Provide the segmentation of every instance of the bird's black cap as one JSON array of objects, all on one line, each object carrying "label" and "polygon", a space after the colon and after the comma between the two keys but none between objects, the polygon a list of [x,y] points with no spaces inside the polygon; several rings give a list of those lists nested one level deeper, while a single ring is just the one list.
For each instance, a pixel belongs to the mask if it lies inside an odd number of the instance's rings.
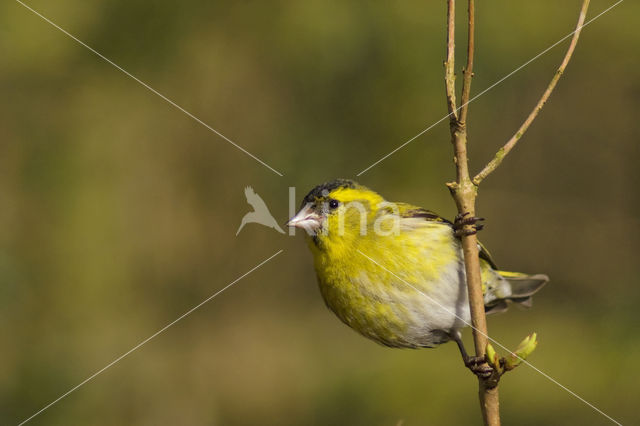
[{"label": "bird's black cap", "polygon": [[304,207],[307,203],[315,201],[316,198],[321,198],[325,196],[329,193],[336,189],[341,188],[355,188],[359,185],[357,183],[351,180],[347,179],[337,179],[330,181],[326,182],[315,187],[305,196],[300,207],[300,208]]}]

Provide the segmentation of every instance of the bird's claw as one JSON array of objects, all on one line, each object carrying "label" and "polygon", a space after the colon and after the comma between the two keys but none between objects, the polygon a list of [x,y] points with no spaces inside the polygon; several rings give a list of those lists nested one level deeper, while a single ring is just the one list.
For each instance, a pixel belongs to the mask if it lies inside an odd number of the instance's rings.
[{"label": "bird's claw", "polygon": [[485,357],[471,356],[465,359],[465,366],[471,370],[478,377],[483,379],[487,379],[491,377],[494,371],[494,369],[489,365]]},{"label": "bird's claw", "polygon": [[[459,213],[461,214],[456,215],[453,226],[455,236],[458,237],[473,235],[484,228],[484,224],[478,224],[478,222],[483,221],[484,218],[472,216],[473,217],[465,217],[469,215],[469,212]],[[471,225],[468,229],[465,227]]]}]

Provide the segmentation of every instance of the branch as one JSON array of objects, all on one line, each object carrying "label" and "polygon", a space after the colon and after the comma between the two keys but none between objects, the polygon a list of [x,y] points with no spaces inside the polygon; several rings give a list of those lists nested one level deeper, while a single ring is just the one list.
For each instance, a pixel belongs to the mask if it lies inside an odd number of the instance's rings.
[{"label": "branch", "polygon": [[[473,73],[474,31],[475,23],[474,0],[469,0],[469,17],[467,56],[467,66],[465,70],[461,96],[462,104],[459,117],[455,108],[455,78],[453,66],[454,52],[454,42],[455,0],[448,0],[447,17],[447,60],[445,64],[445,76],[450,123],[451,139],[455,156],[456,174],[456,181],[447,184],[458,207],[458,213],[470,217],[474,217],[477,192],[477,186],[473,183],[469,174],[469,165],[467,157],[467,133],[466,120]],[[480,272],[480,260],[478,256],[478,242],[473,225],[463,226],[462,248],[471,319],[475,349],[477,359],[482,360],[487,349],[487,321],[484,310],[484,298],[482,292],[482,278]],[[478,378],[480,404],[484,425],[500,425],[500,402],[498,394],[498,375],[492,373],[490,378]],[[466,363],[469,359],[460,341],[460,348]]]},{"label": "branch", "polygon": [[579,19],[568,49],[563,60],[544,93],[534,108],[515,134],[498,150],[494,157],[473,179],[473,184],[478,185],[499,166],[508,153],[512,150],[523,135],[535,119],[549,98],[570,60],[577,44],[586,16],[590,0],[583,0],[581,9]]},{"label": "branch", "polygon": [[459,121],[463,126],[466,124],[466,120],[470,94],[471,82],[473,75],[473,68],[475,44],[474,36],[475,30],[475,4],[474,0],[469,0],[468,5],[468,32],[467,55],[467,63],[466,68],[463,69],[463,84],[461,98],[461,104],[459,116]]},{"label": "branch", "polygon": [[[574,51],[586,16],[589,0],[584,0],[576,29],[567,52],[558,70],[536,106],[516,133],[498,152],[493,160],[477,175],[472,180],[469,173],[467,153],[467,130],[466,123],[473,70],[475,42],[474,38],[475,22],[474,0],[468,0],[468,32],[467,63],[464,73],[460,111],[456,109],[454,56],[455,44],[455,0],[447,0],[447,59],[445,63],[445,76],[447,104],[449,110],[451,141],[454,148],[454,158],[457,176],[456,181],[447,184],[457,205],[458,211],[463,217],[474,217],[478,185],[487,176],[494,171],[532,123],[556,86]],[[474,226],[467,223],[463,228],[461,242],[469,301],[471,321],[475,346],[476,360],[487,362],[487,353],[493,349],[488,344],[488,340],[477,239]],[[498,385],[501,376],[506,370],[507,360],[503,371],[498,367],[501,363],[493,351],[494,356],[490,358],[494,365],[490,377],[479,375],[479,393],[484,425],[500,425]],[[465,363],[469,360],[461,341],[458,341]]]},{"label": "branch", "polygon": [[448,110],[451,123],[457,122],[457,114],[455,90],[455,72],[454,68],[455,60],[455,0],[447,0],[447,58],[444,64],[445,68],[445,84]]},{"label": "branch", "polygon": [[[467,58],[467,65],[464,76],[462,94],[462,106],[458,117],[455,105],[454,44],[455,0],[448,0],[447,21],[447,58],[445,65],[446,94],[449,111],[451,139],[454,149],[454,158],[457,176],[456,181],[448,184],[460,214],[474,217],[477,188],[470,179],[467,154],[467,131],[465,123],[472,76],[474,44],[474,0],[468,0],[469,8],[469,16]],[[462,247],[471,318],[476,357],[483,360],[488,342],[487,331],[478,248],[478,242],[473,225],[467,225],[463,227]],[[491,373],[491,378],[479,378],[479,393],[484,425],[500,425],[498,386],[499,377]],[[466,363],[468,357],[460,341],[460,348]]]}]

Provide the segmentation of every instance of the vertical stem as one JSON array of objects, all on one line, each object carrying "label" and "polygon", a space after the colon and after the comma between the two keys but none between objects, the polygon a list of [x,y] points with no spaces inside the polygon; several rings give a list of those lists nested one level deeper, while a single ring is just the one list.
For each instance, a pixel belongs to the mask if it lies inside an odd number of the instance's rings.
[{"label": "vertical stem", "polygon": [[[447,17],[447,59],[445,63],[445,84],[450,121],[451,139],[454,149],[454,160],[456,167],[456,181],[448,184],[458,209],[458,213],[467,213],[470,217],[475,216],[475,202],[477,195],[477,186],[473,183],[469,174],[467,151],[467,134],[466,121],[473,69],[474,49],[474,29],[475,23],[474,0],[468,0],[469,12],[467,63],[464,76],[459,115],[455,103],[455,84],[454,61],[455,45],[454,41],[455,27],[455,0],[448,0]],[[487,329],[478,250],[478,242],[476,234],[462,236],[462,243],[473,333],[476,357],[484,357],[488,341],[487,337]],[[497,382],[479,378],[479,395],[484,425],[500,425],[499,408],[499,398]],[[466,225],[466,230],[472,230],[472,225]]]},{"label": "vertical stem", "polygon": [[[536,106],[513,137],[500,149],[493,160],[471,180],[469,173],[467,154],[467,116],[473,70],[475,42],[474,38],[475,24],[475,7],[474,0],[468,0],[468,26],[467,63],[464,72],[460,107],[456,109],[454,60],[455,56],[455,0],[447,0],[447,58],[445,62],[445,84],[450,123],[451,139],[454,149],[454,160],[456,167],[456,181],[447,184],[456,203],[459,213],[475,217],[475,205],[478,184],[498,167],[506,154],[512,149],[537,116],[552,92],[571,58],[584,23],[590,0],[583,0],[579,19],[568,50],[559,68]],[[477,236],[475,234],[462,236],[462,244],[476,357],[484,357],[488,343],[486,317],[485,315]],[[501,375],[494,372],[488,379],[479,378],[479,396],[484,424],[493,426],[500,425],[498,383]],[[471,230],[472,225],[466,225],[466,230]]]},{"label": "vertical stem", "polygon": [[444,64],[445,68],[445,86],[449,116],[451,121],[457,120],[457,115],[455,91],[455,72],[454,68],[455,60],[455,0],[447,0],[447,57]]},{"label": "vertical stem", "polygon": [[473,75],[474,52],[475,48],[475,0],[469,0],[468,5],[468,32],[467,55],[467,63],[465,68],[463,71],[463,82],[459,119],[461,123],[466,124],[466,120],[470,95],[471,82]]},{"label": "vertical stem", "polygon": [[489,426],[500,426],[499,399],[498,386],[493,387],[489,387],[481,381],[479,389],[479,395],[483,417],[484,424]]}]

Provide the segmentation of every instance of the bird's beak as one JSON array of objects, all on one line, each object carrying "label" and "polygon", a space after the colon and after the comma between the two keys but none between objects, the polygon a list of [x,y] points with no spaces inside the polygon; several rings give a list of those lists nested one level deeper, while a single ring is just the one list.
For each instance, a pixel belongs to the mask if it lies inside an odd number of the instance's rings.
[{"label": "bird's beak", "polygon": [[311,235],[315,235],[317,231],[321,228],[322,224],[322,217],[312,209],[312,205],[313,204],[309,203],[301,209],[296,215],[286,223],[286,226],[299,228],[304,229],[307,233]]}]

